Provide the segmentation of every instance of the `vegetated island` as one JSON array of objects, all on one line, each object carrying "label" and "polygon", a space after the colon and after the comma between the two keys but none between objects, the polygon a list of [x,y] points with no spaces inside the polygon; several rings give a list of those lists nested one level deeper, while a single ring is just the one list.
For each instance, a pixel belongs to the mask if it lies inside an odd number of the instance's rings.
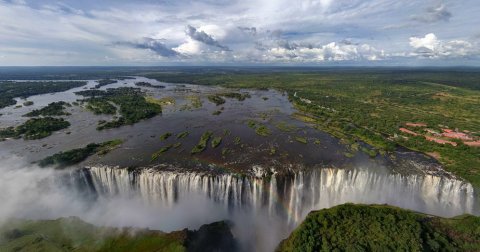
[{"label": "vegetated island", "polygon": [[91,143],[84,147],[57,153],[51,156],[45,158],[39,162],[40,167],[50,166],[54,166],[57,168],[63,168],[82,162],[90,156],[95,154],[104,155],[113,150],[123,143],[123,140],[119,139],[108,141],[101,143]]},{"label": "vegetated island", "polygon": [[118,112],[121,116],[119,118],[108,122],[101,121],[96,129],[101,130],[120,127],[124,125],[131,125],[145,119],[151,118],[162,113],[162,108],[160,104],[148,102],[145,98],[145,94],[140,89],[136,88],[122,87],[123,88],[107,89],[106,91],[100,90],[85,90],[74,93],[88,98],[82,101],[87,103],[86,108],[97,114],[116,114],[117,112],[115,105],[119,107]]},{"label": "vegetated island", "polygon": [[[82,81],[45,81],[37,82],[29,81],[25,82],[7,81],[0,81],[0,109],[9,106],[14,105],[17,103],[14,98],[20,97],[21,98],[27,98],[34,95],[67,91],[67,90],[78,87],[84,86],[88,82]],[[32,105],[34,103],[29,102],[26,106]]]},{"label": "vegetated island", "polygon": [[33,118],[28,120],[24,123],[16,127],[9,127],[4,129],[0,129],[0,138],[18,138],[22,137],[26,140],[31,140],[44,138],[50,136],[53,132],[70,127],[70,123],[62,118],[46,117],[41,118]]},{"label": "vegetated island", "polygon": [[160,231],[144,229],[99,227],[87,223],[76,217],[71,217],[52,220],[29,220],[15,219],[7,222],[0,226],[0,251],[88,251],[105,252],[109,251],[126,252],[137,252],[158,251],[171,252],[194,251],[236,251],[238,246],[231,233],[229,224],[224,221],[203,225],[197,230],[184,230],[167,233]]},{"label": "vegetated island", "polygon": [[146,82],[136,82],[135,85],[140,87],[144,87],[159,88],[165,88],[165,86],[161,85],[154,85],[150,83]]},{"label": "vegetated island", "polygon": [[58,101],[60,102],[53,102],[48,104],[47,106],[40,109],[36,109],[22,116],[28,117],[47,116],[63,116],[70,115],[70,113],[66,112],[65,111],[66,107],[70,107],[73,106],[69,103],[62,101]]},{"label": "vegetated island", "polygon": [[97,89],[102,88],[100,87],[104,86],[118,82],[116,81],[118,80],[110,79],[100,79],[102,80],[97,80],[97,82],[98,84],[93,88]]},{"label": "vegetated island", "polygon": [[328,209],[311,212],[299,227],[293,231],[289,237],[281,242],[277,249],[278,252],[297,251],[403,251],[480,251],[480,217],[465,215],[452,218],[442,218],[384,205],[363,205],[345,204]]}]

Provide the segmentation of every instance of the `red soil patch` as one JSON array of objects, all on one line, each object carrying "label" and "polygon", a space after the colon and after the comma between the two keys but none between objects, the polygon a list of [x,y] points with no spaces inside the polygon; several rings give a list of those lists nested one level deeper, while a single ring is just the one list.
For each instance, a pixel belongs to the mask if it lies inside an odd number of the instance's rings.
[{"label": "red soil patch", "polygon": [[445,137],[454,139],[467,140],[474,140],[471,137],[464,133],[458,132],[446,132],[442,134]]},{"label": "red soil patch", "polygon": [[457,146],[457,143],[449,141],[436,138],[428,136],[425,136],[426,140],[435,142],[441,144],[451,144],[453,146]]},{"label": "red soil patch", "polygon": [[406,126],[417,127],[425,127],[428,125],[424,123],[412,123],[408,122],[407,124],[406,122]]},{"label": "red soil patch", "polygon": [[418,136],[418,134],[412,131],[405,128],[400,128],[399,130],[402,132],[416,136]]},{"label": "red soil patch", "polygon": [[464,144],[472,147],[480,147],[480,140],[476,141],[464,142]]}]

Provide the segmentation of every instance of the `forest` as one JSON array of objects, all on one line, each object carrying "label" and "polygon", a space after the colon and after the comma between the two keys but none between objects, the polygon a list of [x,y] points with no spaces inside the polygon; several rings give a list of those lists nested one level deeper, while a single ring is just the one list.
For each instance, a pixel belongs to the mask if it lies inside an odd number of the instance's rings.
[{"label": "forest", "polygon": [[384,251],[478,251],[480,247],[480,217],[469,215],[460,216],[452,218],[440,218],[384,205],[363,205],[346,204],[327,209],[311,212],[303,222],[288,238],[281,242],[276,251]]}]

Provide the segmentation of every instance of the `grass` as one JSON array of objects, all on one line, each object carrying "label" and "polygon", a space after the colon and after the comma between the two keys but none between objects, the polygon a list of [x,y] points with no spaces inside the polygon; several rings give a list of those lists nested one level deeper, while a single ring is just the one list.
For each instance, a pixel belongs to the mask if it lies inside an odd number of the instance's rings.
[{"label": "grass", "polygon": [[286,239],[278,246],[277,251],[381,251],[480,251],[480,217],[466,215],[448,219],[423,214],[384,205],[362,205],[346,204],[327,209],[311,212],[300,226]]},{"label": "grass", "polygon": [[222,138],[223,137],[218,136],[216,137],[214,137],[211,142],[211,144],[212,148],[216,148],[217,147],[221,144]]},{"label": "grass", "polygon": [[307,144],[307,138],[298,136],[296,136],[295,139],[296,141],[301,143],[303,144]]},{"label": "grass", "polygon": [[190,134],[189,133],[188,131],[183,131],[185,132],[181,132],[176,135],[177,140],[178,139],[181,139],[186,137]]},{"label": "grass", "polygon": [[[165,146],[161,148],[156,152],[152,154],[151,159],[151,161],[153,161],[157,160],[159,156],[171,149],[171,148],[175,146],[173,145],[167,145],[169,146]],[[177,148],[176,146],[175,148]]]},{"label": "grass", "polygon": [[168,132],[163,134],[159,137],[161,141],[163,141],[167,139],[171,136],[172,136],[172,133]]},{"label": "grass", "polygon": [[258,135],[265,137],[271,135],[271,132],[269,128],[264,125],[262,125],[258,126],[255,130],[255,133]]},{"label": "grass", "polygon": [[241,144],[241,138],[237,136],[234,138],[234,145],[238,145]]},{"label": "grass", "polygon": [[276,122],[275,127],[284,132],[292,132],[297,130],[297,128],[293,125],[291,125],[283,121],[281,121],[277,123]]},{"label": "grass", "polygon": [[161,106],[163,106],[174,105],[176,102],[174,98],[172,97],[165,97],[158,99],[154,97],[150,96],[146,96],[145,98],[148,103],[157,104]]},{"label": "grass", "polygon": [[206,149],[208,142],[210,139],[213,133],[209,131],[206,131],[201,137],[197,145],[196,144],[192,150],[191,149],[191,154],[197,154],[202,152]]}]

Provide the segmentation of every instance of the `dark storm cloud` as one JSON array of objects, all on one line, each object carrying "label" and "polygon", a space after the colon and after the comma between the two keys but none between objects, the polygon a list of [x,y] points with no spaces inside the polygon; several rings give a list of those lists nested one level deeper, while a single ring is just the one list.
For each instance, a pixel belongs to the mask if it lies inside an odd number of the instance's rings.
[{"label": "dark storm cloud", "polygon": [[128,46],[133,48],[150,50],[161,56],[166,57],[174,57],[179,55],[178,53],[170,48],[167,47],[163,42],[163,40],[159,39],[147,38],[147,37],[142,40],[137,42],[117,42],[113,44],[119,45]]},{"label": "dark storm cloud", "polygon": [[420,16],[414,16],[413,19],[414,20],[426,23],[433,23],[441,21],[448,22],[452,16],[452,13],[448,10],[444,4],[440,4],[439,6],[433,7],[428,8],[424,14]]},{"label": "dark storm cloud", "polygon": [[195,27],[188,25],[186,29],[186,34],[191,38],[194,40],[198,41],[211,46],[217,47],[226,51],[230,51],[230,49],[226,46],[222,45],[210,35],[202,31],[197,30]]}]

